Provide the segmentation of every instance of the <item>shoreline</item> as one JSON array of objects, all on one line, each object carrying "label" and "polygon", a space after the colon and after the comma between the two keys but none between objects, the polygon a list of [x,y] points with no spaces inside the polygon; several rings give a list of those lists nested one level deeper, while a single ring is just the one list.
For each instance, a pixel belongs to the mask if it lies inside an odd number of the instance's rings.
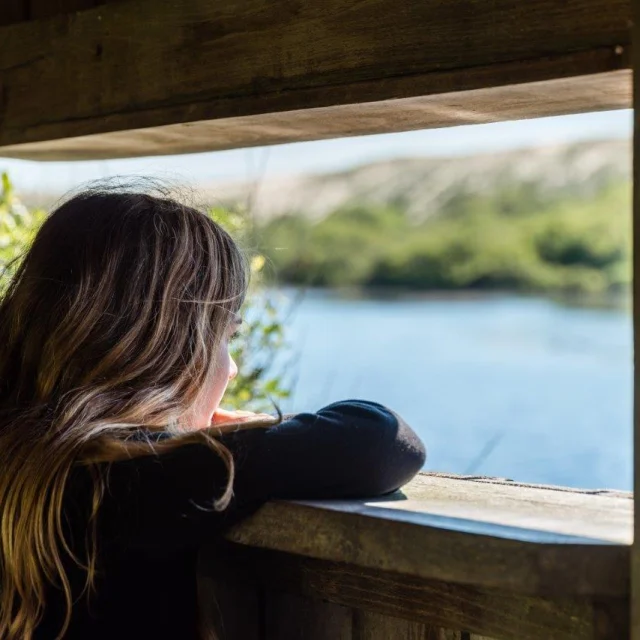
[{"label": "shoreline", "polygon": [[473,289],[414,291],[397,288],[369,288],[347,287],[328,288],[322,287],[299,287],[291,285],[284,285],[279,287],[269,287],[268,289],[287,293],[296,298],[310,295],[315,298],[354,300],[366,300],[388,302],[422,301],[427,302],[462,302],[495,300],[516,298],[548,301],[561,306],[595,309],[594,308],[631,312],[632,299],[630,289],[625,292],[614,292],[593,294],[581,293],[537,292],[526,292],[514,290],[481,290]]}]

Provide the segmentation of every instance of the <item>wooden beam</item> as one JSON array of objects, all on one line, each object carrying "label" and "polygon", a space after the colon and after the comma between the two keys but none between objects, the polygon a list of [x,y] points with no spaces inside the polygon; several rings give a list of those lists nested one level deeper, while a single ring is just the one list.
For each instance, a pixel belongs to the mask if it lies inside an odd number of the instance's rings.
[{"label": "wooden beam", "polygon": [[494,88],[357,104],[284,111],[130,130],[0,147],[0,156],[37,160],[88,160],[197,152],[389,132],[492,122],[568,114],[582,111],[587,104],[595,111],[628,107],[631,103],[631,73],[628,69],[614,72]]},{"label": "wooden beam", "polygon": [[628,597],[630,545],[632,533],[632,500],[629,494],[601,494],[517,485],[498,481],[488,482],[449,476],[421,474],[403,489],[406,498],[381,501],[269,502],[253,516],[232,529],[226,537],[231,541],[248,546],[306,556],[315,559],[348,564],[354,567],[393,572],[422,579],[443,581],[528,595],[555,596]]},{"label": "wooden beam", "polygon": [[[230,0],[221,4],[202,0],[177,0],[168,4],[149,0],[132,0],[52,18],[0,27],[0,154],[33,158],[108,157],[194,151],[347,135],[625,107],[630,105],[629,66],[631,0],[557,0],[470,2],[466,0],[331,0],[321,3]],[[86,136],[131,131],[107,138],[87,140]],[[66,138],[81,138],[55,146],[42,143]],[[19,151],[16,145],[41,143]],[[540,83],[527,90],[524,83]]]}]

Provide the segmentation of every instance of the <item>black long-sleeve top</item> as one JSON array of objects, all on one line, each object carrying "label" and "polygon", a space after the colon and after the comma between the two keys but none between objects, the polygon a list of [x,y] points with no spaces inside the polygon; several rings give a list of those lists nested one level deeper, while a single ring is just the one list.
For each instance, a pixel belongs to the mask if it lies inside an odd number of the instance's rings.
[{"label": "black long-sleeve top", "polygon": [[[239,431],[220,438],[233,455],[237,469],[231,505],[222,513],[207,508],[222,492],[228,475],[221,458],[205,444],[189,444],[166,454],[137,458],[111,464],[108,476],[108,489],[100,507],[98,519],[98,575],[94,594],[79,596],[86,574],[71,562],[67,564],[75,597],[71,625],[64,637],[73,639],[110,640],[174,639],[187,640],[197,639],[196,557],[199,544],[214,541],[230,526],[270,499],[357,498],[387,494],[409,481],[425,463],[425,450],[421,441],[399,416],[378,404],[361,401],[346,401],[332,404],[315,413],[302,413],[270,428]],[[81,548],[85,538],[92,485],[87,474],[79,469],[70,481],[65,500],[65,516],[69,524],[72,547]],[[57,637],[63,619],[64,601],[60,592],[51,587],[44,618],[36,633],[36,640],[52,640]]]}]

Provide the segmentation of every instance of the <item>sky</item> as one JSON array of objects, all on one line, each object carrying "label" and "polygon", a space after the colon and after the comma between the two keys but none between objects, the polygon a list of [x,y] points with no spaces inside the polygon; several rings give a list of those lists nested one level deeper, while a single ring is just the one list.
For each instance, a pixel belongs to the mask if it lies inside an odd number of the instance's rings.
[{"label": "sky", "polygon": [[134,175],[153,176],[190,184],[247,180],[299,173],[321,173],[339,170],[373,161],[407,156],[428,157],[462,155],[593,139],[628,138],[632,135],[632,109],[557,117],[366,136],[204,153],[120,160],[68,162],[35,162],[0,158],[0,171],[8,171],[18,190],[63,192],[90,180],[116,175]]}]

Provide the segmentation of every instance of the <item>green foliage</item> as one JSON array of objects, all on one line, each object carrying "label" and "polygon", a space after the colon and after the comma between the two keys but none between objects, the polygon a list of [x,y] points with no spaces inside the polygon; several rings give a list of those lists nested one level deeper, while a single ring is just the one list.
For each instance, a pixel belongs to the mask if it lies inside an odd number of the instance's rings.
[{"label": "green foliage", "polygon": [[[289,392],[281,376],[273,372],[273,364],[277,353],[286,348],[285,331],[279,309],[263,287],[262,272],[265,262],[264,256],[255,253],[249,261],[252,277],[250,292],[243,313],[246,319],[241,328],[239,337],[232,346],[232,356],[236,361],[240,371],[238,376],[230,385],[223,402],[227,408],[259,411],[273,409],[273,403],[289,396]],[[2,189],[0,196],[0,293],[8,283],[16,262],[25,252],[46,215],[42,210],[29,210],[21,204],[6,173],[2,177]],[[213,208],[209,213],[213,219],[221,224],[236,237],[242,238],[246,230],[246,218],[237,212]]]},{"label": "green foliage", "polygon": [[401,210],[391,207],[367,207],[361,206],[339,209],[315,225],[310,223],[303,215],[293,215],[277,219],[256,230],[254,241],[268,257],[279,277],[284,281],[292,284],[329,287],[351,285],[360,285],[367,282],[377,261],[383,257],[392,243],[401,241],[409,226]]},{"label": "green foliage", "polygon": [[0,201],[0,294],[8,283],[18,260],[30,244],[37,230],[44,219],[45,213],[41,210],[28,211],[15,195],[14,190],[7,173],[2,173],[1,178]]},{"label": "green foliage", "polygon": [[289,396],[289,391],[281,375],[273,371],[274,362],[278,353],[287,347],[284,324],[277,308],[269,294],[263,291],[253,293],[244,314],[245,320],[241,329],[241,335],[232,348],[231,353],[239,368],[239,374],[231,384],[224,399],[224,405],[237,409],[247,409],[262,411],[273,409],[274,403]]},{"label": "green foliage", "polygon": [[274,264],[284,282],[317,286],[400,287],[416,290],[499,289],[526,291],[600,293],[625,287],[630,283],[630,209],[630,189],[628,183],[612,185],[593,196],[575,196],[555,202],[533,185],[526,184],[506,185],[495,194],[476,194],[463,191],[453,196],[439,216],[420,224],[413,224],[399,207],[356,207],[337,211],[315,224],[297,215],[270,221],[256,235],[264,252]]},{"label": "green foliage", "polygon": [[[243,310],[243,323],[240,327],[238,337],[232,345],[231,354],[239,369],[237,377],[231,382],[222,402],[226,408],[259,411],[269,411],[281,400],[289,397],[290,391],[286,384],[282,375],[274,370],[277,355],[288,348],[285,335],[284,321],[280,307],[275,304],[273,295],[265,288],[264,277],[265,258],[261,254],[253,252],[249,259],[251,278],[250,287]],[[230,232],[239,243],[246,244],[250,235],[250,227],[248,217],[240,212],[221,208],[214,208],[209,211],[210,216]]]}]

